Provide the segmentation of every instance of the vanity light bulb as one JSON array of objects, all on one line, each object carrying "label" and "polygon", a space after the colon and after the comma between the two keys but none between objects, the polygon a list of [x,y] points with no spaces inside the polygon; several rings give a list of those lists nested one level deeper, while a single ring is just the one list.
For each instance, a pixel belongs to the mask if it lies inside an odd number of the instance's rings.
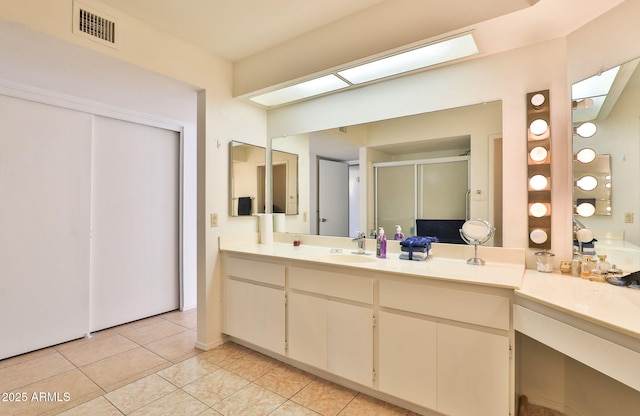
[{"label": "vanity light bulb", "polygon": [[546,242],[548,238],[547,234],[544,230],[536,229],[530,232],[530,240],[537,244],[542,244]]},{"label": "vanity light bulb", "polygon": [[529,154],[531,159],[536,162],[540,162],[544,161],[547,157],[548,152],[547,151],[544,147],[539,146],[532,148]]},{"label": "vanity light bulb", "polygon": [[579,162],[584,163],[589,163],[595,160],[596,154],[595,150],[590,148],[585,148],[581,150],[576,154],[576,158]]},{"label": "vanity light bulb", "polygon": [[541,107],[544,103],[545,101],[545,97],[543,94],[539,93],[533,95],[530,101],[532,105],[536,108],[537,108]]},{"label": "vanity light bulb", "polygon": [[589,138],[593,136],[594,136],[597,131],[597,127],[595,123],[591,122],[585,122],[576,128],[576,134],[584,138]]},{"label": "vanity light bulb", "polygon": [[594,176],[586,175],[576,181],[576,185],[581,189],[585,191],[591,191],[595,189],[598,185],[598,181],[597,180]]},{"label": "vanity light bulb", "polygon": [[605,185],[605,186],[607,189],[611,189],[611,183],[609,182],[608,181]]},{"label": "vanity light bulb", "polygon": [[529,211],[531,215],[537,218],[544,217],[547,213],[547,207],[545,204],[541,203],[533,203],[530,207]]},{"label": "vanity light bulb", "polygon": [[582,203],[576,207],[576,213],[583,217],[589,217],[595,214],[595,207],[593,204],[589,203]]},{"label": "vanity light bulb", "polygon": [[539,136],[546,132],[548,128],[548,124],[545,120],[541,119],[537,119],[533,121],[532,121],[529,127],[531,132],[535,135]]},{"label": "vanity light bulb", "polygon": [[531,188],[535,190],[542,190],[546,188],[548,183],[548,178],[543,175],[537,174],[530,178],[529,183]]}]

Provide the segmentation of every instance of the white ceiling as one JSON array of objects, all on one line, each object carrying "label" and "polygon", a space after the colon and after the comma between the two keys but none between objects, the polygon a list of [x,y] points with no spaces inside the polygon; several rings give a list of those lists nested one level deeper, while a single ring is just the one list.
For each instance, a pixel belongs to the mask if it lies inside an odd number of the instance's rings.
[{"label": "white ceiling", "polygon": [[219,57],[234,63],[234,94],[240,96],[303,79],[308,76],[384,54],[416,43],[429,41],[463,30],[475,30],[480,42],[482,56],[565,36],[624,0],[318,0],[100,0],[106,5],[207,50]]},{"label": "white ceiling", "polygon": [[107,5],[182,39],[205,48],[221,58],[235,62],[316,31],[333,28],[340,20],[351,23],[353,37],[340,39],[342,43],[363,42],[359,33],[383,32],[385,39],[404,39],[408,43],[406,34],[417,30],[416,26],[423,26],[423,33],[428,33],[429,27],[446,27],[446,22],[457,21],[458,25],[489,21],[501,15],[507,16],[494,23],[524,35],[531,34],[545,38],[555,38],[566,34],[622,2],[623,0],[379,0],[323,0],[319,1],[303,0],[99,0]]}]

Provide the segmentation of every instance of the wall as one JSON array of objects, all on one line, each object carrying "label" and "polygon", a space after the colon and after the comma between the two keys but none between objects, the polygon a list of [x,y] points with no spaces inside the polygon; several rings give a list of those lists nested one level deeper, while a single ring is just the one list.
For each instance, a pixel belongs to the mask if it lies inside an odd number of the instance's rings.
[{"label": "wall", "polygon": [[[232,65],[199,48],[172,37],[142,22],[109,8],[97,1],[85,0],[85,4],[118,17],[122,30],[121,45],[118,51],[72,34],[72,0],[5,0],[0,3],[0,18],[11,21],[121,62],[134,68],[141,68],[192,86],[194,91],[198,89],[198,163],[197,172],[198,194],[197,208],[198,250],[198,346],[208,348],[220,342],[220,278],[218,250],[218,237],[225,234],[234,235],[258,232],[256,218],[228,218],[228,141],[235,140],[264,146],[266,134],[266,113],[262,110],[231,98]],[[91,77],[89,73],[78,79],[75,87],[67,89],[63,93],[82,95],[84,86],[90,88],[101,81]],[[48,75],[45,67],[30,67],[33,77],[44,80]],[[209,213],[219,213],[219,228],[208,228]],[[136,103],[133,97],[130,102],[138,105],[137,111],[153,110],[154,103]],[[52,49],[47,55],[53,65],[58,57]],[[123,98],[104,96],[91,99],[119,100]],[[127,78],[135,92],[136,78]]]}]

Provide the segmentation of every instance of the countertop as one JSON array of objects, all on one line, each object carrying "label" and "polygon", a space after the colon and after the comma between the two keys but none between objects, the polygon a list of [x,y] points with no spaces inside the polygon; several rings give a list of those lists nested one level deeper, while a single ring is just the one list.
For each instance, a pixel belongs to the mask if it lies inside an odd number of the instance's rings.
[{"label": "countertop", "polygon": [[521,288],[516,290],[516,296],[536,302],[627,335],[640,339],[640,290],[615,286],[608,283],[597,282],[558,273],[542,273],[532,270],[525,270]]},{"label": "countertop", "polygon": [[[256,244],[231,245],[220,250],[231,253],[249,254],[264,257],[295,261],[302,261],[325,265],[352,268],[392,274],[405,275],[415,277],[511,289],[516,289],[521,286],[525,266],[509,263],[488,262],[482,266],[475,266],[466,264],[466,260],[444,257],[432,256],[426,261],[399,260],[399,253],[387,253],[387,259],[379,259],[371,252],[367,252],[374,261],[363,263],[345,263],[332,261],[325,257],[331,253],[331,248],[327,247],[304,245],[296,247],[288,243]],[[354,250],[348,249],[343,249],[343,254],[350,254]]]}]

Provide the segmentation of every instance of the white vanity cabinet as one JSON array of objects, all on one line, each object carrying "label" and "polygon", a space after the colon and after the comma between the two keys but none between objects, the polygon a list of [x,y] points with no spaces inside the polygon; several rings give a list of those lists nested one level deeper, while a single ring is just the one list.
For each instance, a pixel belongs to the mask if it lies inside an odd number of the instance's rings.
[{"label": "white vanity cabinet", "polygon": [[330,379],[408,408],[452,416],[507,416],[515,413],[514,365],[511,356],[514,334],[512,322],[513,289],[508,287],[474,284],[397,272],[327,264],[297,259],[229,253],[222,258],[225,269],[224,332],[261,350],[274,352],[282,360]]},{"label": "white vanity cabinet", "polygon": [[508,292],[481,288],[469,288],[458,285],[429,282],[414,283],[381,279],[379,283],[379,390],[448,415],[463,416],[467,415],[482,416],[510,415],[510,385],[511,381],[510,342],[512,331],[510,327],[510,296]]},{"label": "white vanity cabinet", "polygon": [[224,308],[224,332],[228,334],[274,352],[281,354],[285,354],[285,265],[277,264],[232,257],[227,257],[225,264],[226,270]]},{"label": "white vanity cabinet", "polygon": [[373,279],[363,276],[292,266],[289,271],[288,316],[288,354],[291,358],[367,386],[373,386]]}]

